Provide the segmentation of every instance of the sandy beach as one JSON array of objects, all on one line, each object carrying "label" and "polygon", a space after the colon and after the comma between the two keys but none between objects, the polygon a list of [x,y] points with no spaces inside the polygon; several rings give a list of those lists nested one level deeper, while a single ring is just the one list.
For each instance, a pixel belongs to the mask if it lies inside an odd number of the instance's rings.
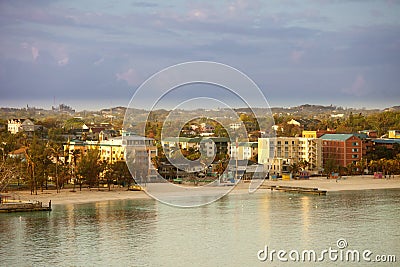
[{"label": "sandy beach", "polygon": [[325,190],[329,192],[335,191],[354,190],[362,190],[383,189],[387,189],[400,188],[400,175],[396,175],[390,178],[376,179],[371,175],[365,175],[363,176],[344,176],[340,179],[328,179],[325,177],[312,177],[307,180],[294,180],[286,181],[280,180],[276,181],[266,180],[263,184],[269,186],[273,185],[280,186],[287,186],[311,188],[317,188],[320,190]]},{"label": "sandy beach", "polygon": [[42,204],[47,204],[51,200],[53,204],[74,204],[94,202],[113,200],[136,199],[143,199],[150,198],[145,192],[141,191],[129,191],[125,188],[114,188],[110,191],[106,188],[101,188],[100,191],[97,188],[89,190],[88,188],[82,188],[82,192],[78,189],[74,192],[70,189],[64,189],[57,193],[56,190],[44,190],[42,193],[39,189],[36,196],[34,193],[32,196],[30,191],[11,191],[6,194],[10,195],[16,199],[26,201],[39,201],[44,203]]},{"label": "sandy beach", "polygon": [[[82,188],[82,191],[76,190],[76,192],[72,192],[71,189],[64,189],[59,193],[54,190],[50,190],[38,191],[37,195],[31,195],[30,191],[13,191],[6,193],[16,199],[25,201],[29,200],[34,201],[40,201],[46,204],[51,200],[53,204],[73,204],[104,201],[115,200],[142,199],[151,199],[144,191],[129,191],[125,188],[113,188],[109,192],[107,188],[95,189]],[[268,186],[287,186],[311,188],[316,188],[330,192],[348,190],[363,190],[400,188],[400,176],[398,175],[393,178],[387,179],[374,179],[373,176],[355,176],[343,177],[339,180],[331,179],[326,179],[326,177],[313,177],[308,180],[293,180],[287,181],[279,180],[275,181],[269,180],[265,180],[263,185]],[[236,194],[244,194],[248,193],[249,183],[241,182],[229,193]],[[207,187],[210,194],[217,190],[221,187]],[[268,189],[259,188],[256,193],[261,193]],[[191,187],[187,187],[189,192]]]}]

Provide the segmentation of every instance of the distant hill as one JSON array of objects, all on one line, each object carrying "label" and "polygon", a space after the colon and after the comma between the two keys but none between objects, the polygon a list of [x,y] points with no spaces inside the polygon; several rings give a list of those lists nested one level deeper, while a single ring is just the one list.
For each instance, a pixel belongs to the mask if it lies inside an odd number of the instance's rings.
[{"label": "distant hill", "polygon": [[400,111],[400,106],[395,106],[388,108],[384,109],[384,111]]},{"label": "distant hill", "polygon": [[[346,116],[352,113],[359,113],[368,114],[381,112],[384,110],[375,109],[369,109],[345,108],[338,106],[331,105],[327,106],[307,104],[303,104],[295,107],[272,107],[271,109],[254,107],[256,108],[233,108],[238,113],[255,113],[259,116],[263,117],[270,113],[280,116],[288,116],[308,118],[317,118],[321,116],[329,116],[337,114]],[[11,118],[31,118],[40,120],[49,117],[59,116],[65,120],[65,116],[78,116],[86,118],[92,118],[89,120],[99,120],[109,118],[123,119],[128,108],[121,106],[106,108],[96,111],[86,111],[70,112],[70,114],[53,109],[54,110],[47,110],[33,107],[21,108],[4,107],[0,108],[0,117],[4,120]],[[230,115],[230,108],[225,109],[207,110],[207,115],[217,118],[223,118]],[[130,108],[128,109],[135,114],[140,121],[146,120],[148,114],[147,110]],[[159,120],[166,117],[171,112],[166,110],[161,109],[159,110],[154,110],[151,115]],[[176,110],[179,113],[185,112],[186,116],[191,113],[196,114],[202,114],[202,109],[190,110],[186,111],[182,110]],[[394,107],[386,108],[384,111],[400,111],[400,106],[392,106]]]}]

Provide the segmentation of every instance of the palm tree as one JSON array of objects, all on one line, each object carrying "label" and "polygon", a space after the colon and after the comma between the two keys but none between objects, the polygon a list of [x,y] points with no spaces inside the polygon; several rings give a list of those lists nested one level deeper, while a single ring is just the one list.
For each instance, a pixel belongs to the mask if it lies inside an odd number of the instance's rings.
[{"label": "palm tree", "polygon": [[357,170],[358,169],[361,173],[361,175],[364,174],[364,171],[367,166],[367,162],[365,158],[362,158],[361,160],[356,163]]},{"label": "palm tree", "polygon": [[290,163],[289,168],[290,172],[292,173],[295,178],[300,169],[300,165],[297,163],[295,162],[291,164]]},{"label": "palm tree", "polygon": [[371,160],[368,165],[372,172],[376,172],[378,171],[378,167],[379,167],[378,161],[374,160]]},{"label": "palm tree", "polygon": [[301,160],[298,164],[302,171],[303,170],[307,170],[309,168],[310,164],[309,162],[305,160]]},{"label": "palm tree", "polygon": [[388,159],[390,160],[386,160],[386,163],[387,171],[390,179],[390,176],[391,174],[393,178],[394,176],[394,174],[397,173],[398,169],[398,166],[399,162],[395,159]]},{"label": "palm tree", "polygon": [[386,179],[387,167],[387,160],[382,158],[382,159],[379,160],[378,163],[379,168],[381,169],[384,176]]}]

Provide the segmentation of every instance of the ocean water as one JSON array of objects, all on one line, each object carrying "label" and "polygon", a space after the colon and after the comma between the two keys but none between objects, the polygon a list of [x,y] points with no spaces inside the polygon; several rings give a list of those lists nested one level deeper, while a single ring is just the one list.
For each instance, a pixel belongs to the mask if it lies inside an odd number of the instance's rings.
[{"label": "ocean water", "polygon": [[[379,190],[336,192],[330,193],[326,196],[305,195],[262,190],[254,194],[231,194],[212,204],[196,208],[176,208],[151,200],[137,200],[109,201],[85,204],[55,205],[52,212],[0,214],[0,266],[344,266],[400,266],[400,190]],[[345,256],[348,250],[357,250],[361,254],[368,250],[372,252],[366,258],[374,261],[376,255],[395,255],[397,262],[378,263],[365,261],[362,257],[359,262],[347,261]],[[296,250],[300,255],[306,250],[316,251],[317,259],[296,258]],[[318,261],[323,250],[338,250],[336,261],[333,253],[330,260],[328,253],[324,254],[323,260]],[[279,260],[276,253],[269,255],[272,250],[288,252]]]}]

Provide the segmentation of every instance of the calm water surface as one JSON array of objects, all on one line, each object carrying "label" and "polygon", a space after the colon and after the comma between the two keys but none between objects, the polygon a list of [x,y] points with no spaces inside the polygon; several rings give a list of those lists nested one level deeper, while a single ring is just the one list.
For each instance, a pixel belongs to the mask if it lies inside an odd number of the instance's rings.
[{"label": "calm water surface", "polygon": [[[0,214],[0,266],[303,266],[307,264],[297,262],[259,261],[256,253],[267,245],[271,249],[298,250],[311,249],[318,251],[331,247],[337,249],[336,241],[340,238],[346,239],[349,249],[370,250],[377,254],[396,254],[398,263],[379,264],[382,266],[399,266],[400,256],[400,190],[376,190],[330,193],[326,196],[317,196],[264,191],[250,195],[229,195],[214,203],[203,207],[187,209],[170,207],[152,200],[111,201],[85,204],[55,205],[52,212]],[[309,262],[308,266],[342,266],[346,264],[327,260],[322,263]],[[356,266],[376,266],[376,263],[359,262]]]}]

